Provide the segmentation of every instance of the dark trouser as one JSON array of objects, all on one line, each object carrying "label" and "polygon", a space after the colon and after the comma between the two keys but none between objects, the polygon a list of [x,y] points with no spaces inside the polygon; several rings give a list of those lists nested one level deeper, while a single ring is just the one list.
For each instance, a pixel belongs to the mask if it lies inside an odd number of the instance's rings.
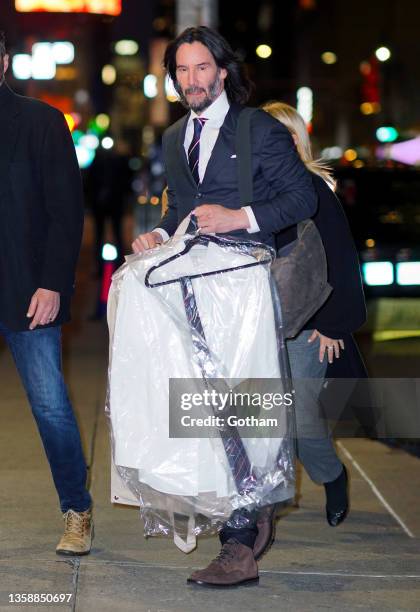
[{"label": "dark trouser", "polygon": [[84,511],[91,506],[91,497],[86,488],[87,471],[82,449],[79,431],[64,382],[61,367],[61,327],[37,328],[32,331],[23,331],[13,332],[0,322],[0,333],[5,339],[11,351],[23,384],[37,424],[48,460],[59,499],[62,512],[72,509],[79,512]]},{"label": "dark trouser", "polygon": [[[287,345],[292,378],[298,383],[296,387],[295,404],[297,435],[297,455],[312,480],[319,483],[325,483],[333,481],[339,476],[343,469],[342,464],[337,455],[331,437],[328,432],[324,421],[319,418],[320,414],[318,399],[322,386],[327,368],[327,356],[325,355],[323,363],[319,363],[319,339],[309,344],[308,340],[314,330],[304,330],[293,339],[287,341]],[[222,544],[230,538],[235,538],[242,543],[253,548],[258,531],[257,523],[258,517],[258,511],[249,512],[244,509],[235,511],[224,525],[219,534]]]},{"label": "dark trouser", "polygon": [[314,330],[303,330],[293,339],[287,341],[287,346],[292,377],[295,382],[295,405],[297,437],[297,455],[311,479],[317,483],[326,483],[335,480],[342,471],[342,463],[338,457],[326,423],[320,416],[319,396],[326,373],[328,363],[326,353],[322,364],[319,360],[319,338],[309,344],[308,341]]},{"label": "dark trouser", "polygon": [[258,517],[258,511],[254,510],[250,512],[244,509],[234,511],[219,533],[219,537],[222,545],[230,538],[234,538],[243,544],[252,548],[258,533],[257,521]]}]

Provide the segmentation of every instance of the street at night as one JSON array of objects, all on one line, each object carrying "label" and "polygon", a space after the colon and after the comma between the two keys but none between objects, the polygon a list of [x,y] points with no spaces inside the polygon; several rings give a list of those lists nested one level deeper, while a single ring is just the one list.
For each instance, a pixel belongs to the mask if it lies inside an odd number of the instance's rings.
[{"label": "street at night", "polygon": [[[1,0],[0,23],[0,611],[33,609],[162,612],[267,611],[420,612],[420,129],[419,6],[410,1],[266,0],[241,5],[215,0]],[[243,389],[259,390],[259,402],[239,405],[244,415],[271,416],[265,398],[294,396],[290,406],[282,403],[275,431],[226,425],[223,417],[240,411],[232,390]],[[178,413],[210,417],[208,430],[179,430]]]}]

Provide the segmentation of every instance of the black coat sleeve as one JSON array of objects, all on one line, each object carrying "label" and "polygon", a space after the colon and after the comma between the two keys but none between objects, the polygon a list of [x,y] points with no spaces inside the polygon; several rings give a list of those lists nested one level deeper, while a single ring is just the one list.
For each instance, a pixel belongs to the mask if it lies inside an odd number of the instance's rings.
[{"label": "black coat sleeve", "polygon": [[270,125],[259,150],[261,172],[264,178],[271,187],[272,197],[266,201],[256,201],[251,206],[260,229],[263,232],[278,232],[283,229],[313,216],[317,209],[317,197],[312,183],[311,176],[299,156],[288,129],[278,121],[270,118]]},{"label": "black coat sleeve", "polygon": [[319,204],[317,213],[313,218],[321,236],[326,253],[328,272],[328,281],[333,289],[327,301],[305,326],[306,329],[314,328],[324,335],[331,338],[342,338],[344,334],[356,331],[366,321],[366,311],[363,287],[358,256],[349,225],[344,211],[337,197],[324,180],[317,175],[313,175],[313,182],[319,197]]},{"label": "black coat sleeve", "polygon": [[51,113],[51,119],[47,128],[42,150],[41,167],[41,173],[43,200],[48,220],[45,253],[42,269],[40,287],[69,295],[73,292],[75,271],[83,230],[83,200],[81,179],[74,147],[70,133],[63,115],[54,109]]}]

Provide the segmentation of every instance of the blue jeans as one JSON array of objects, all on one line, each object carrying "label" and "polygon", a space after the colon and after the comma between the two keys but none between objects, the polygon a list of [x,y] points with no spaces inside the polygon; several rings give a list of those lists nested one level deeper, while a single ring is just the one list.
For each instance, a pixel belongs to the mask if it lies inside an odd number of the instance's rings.
[{"label": "blue jeans", "polygon": [[[337,456],[326,422],[322,419],[318,400],[324,380],[328,364],[326,353],[322,364],[319,360],[319,338],[309,344],[308,341],[314,330],[303,330],[294,338],[286,341],[292,378],[296,381],[295,409],[297,436],[297,455],[311,479],[318,483],[325,483],[335,480],[342,471],[342,464]],[[299,384],[299,379],[303,379]]]},{"label": "blue jeans", "polygon": [[59,498],[62,512],[72,509],[79,512],[84,511],[91,506],[91,497],[86,488],[87,469],[82,449],[80,435],[64,382],[61,366],[61,327],[37,328],[32,331],[11,331],[0,322],[0,331],[11,351],[33,412],[50,466],[54,482]]}]

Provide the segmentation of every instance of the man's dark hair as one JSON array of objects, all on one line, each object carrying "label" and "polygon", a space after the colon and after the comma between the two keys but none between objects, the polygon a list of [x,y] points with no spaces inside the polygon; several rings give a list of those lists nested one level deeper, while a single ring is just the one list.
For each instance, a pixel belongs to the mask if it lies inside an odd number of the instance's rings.
[{"label": "man's dark hair", "polygon": [[218,67],[223,68],[227,70],[227,76],[224,82],[226,91],[229,101],[244,104],[248,101],[252,86],[251,82],[245,74],[244,67],[235,54],[228,42],[216,31],[204,26],[187,28],[174,40],[169,43],[166,49],[164,57],[164,66],[178,91],[179,89],[176,76],[176,55],[177,51],[182,44],[187,43],[199,42],[205,46],[211,53]]},{"label": "man's dark hair", "polygon": [[4,31],[1,31],[0,29],[0,57],[3,58],[6,54],[6,40]]}]

